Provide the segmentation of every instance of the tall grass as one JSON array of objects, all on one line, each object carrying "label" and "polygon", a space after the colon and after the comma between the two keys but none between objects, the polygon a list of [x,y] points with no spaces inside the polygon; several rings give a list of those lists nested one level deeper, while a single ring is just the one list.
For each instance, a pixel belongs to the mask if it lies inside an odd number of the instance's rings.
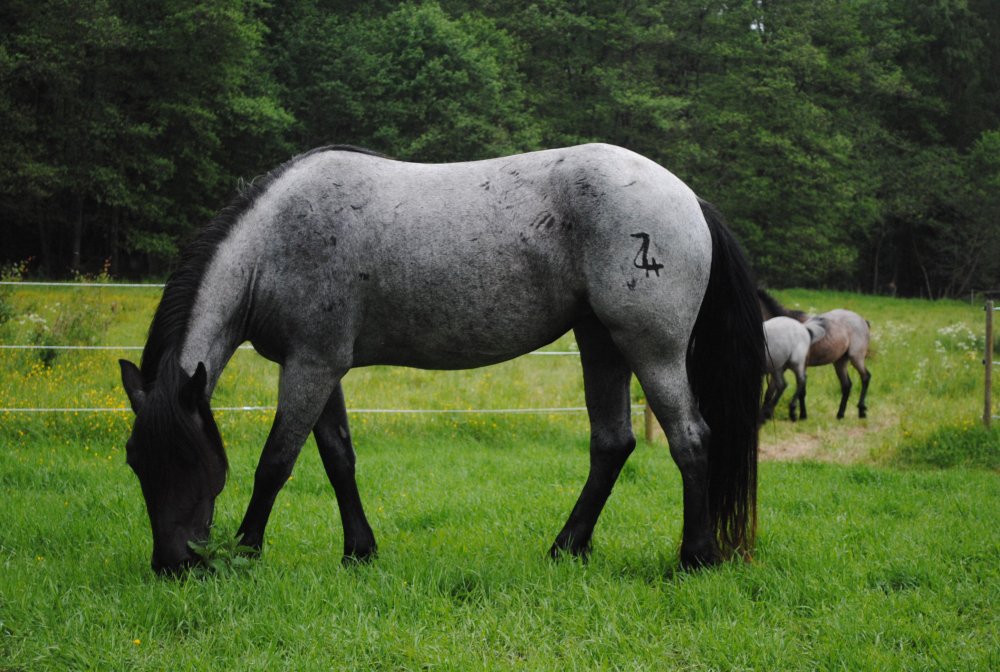
[{"label": "tall grass", "polygon": [[[124,464],[123,446],[131,420],[124,414],[6,414],[0,423],[0,669],[730,669],[998,669],[1000,645],[1000,501],[995,436],[974,427],[981,407],[981,370],[972,343],[982,319],[981,307],[797,291],[777,293],[786,304],[813,310],[850,306],[871,320],[876,344],[868,420],[833,418],[840,395],[832,370],[810,370],[810,421],[769,423],[762,432],[766,451],[794,455],[797,462],[765,461],[760,472],[760,542],[754,562],[689,574],[677,571],[682,498],[678,475],[662,443],[641,444],[626,466],[599,525],[590,562],[549,562],[544,555],[586,479],[588,438],[585,415],[352,415],[361,493],[381,548],[372,564],[344,569],[335,500],[311,439],[276,504],[262,558],[179,580],[157,579],[149,569],[150,531],[137,481]],[[525,358],[483,371],[439,373],[375,367],[350,373],[344,385],[350,408],[493,408],[583,406],[578,362],[571,358]],[[0,351],[0,406],[128,406],[117,378],[116,352],[65,353],[47,366],[29,352]],[[217,502],[215,538],[233,536],[249,497],[256,460],[270,425],[270,413],[217,413],[230,456],[229,483]],[[98,343],[141,344],[157,292],[102,288]],[[277,368],[242,350],[220,382],[215,406],[274,403]],[[17,315],[66,302],[65,290],[19,288],[9,297],[16,315],[0,328],[1,342],[21,342]],[[569,336],[553,347],[572,348]]]}]

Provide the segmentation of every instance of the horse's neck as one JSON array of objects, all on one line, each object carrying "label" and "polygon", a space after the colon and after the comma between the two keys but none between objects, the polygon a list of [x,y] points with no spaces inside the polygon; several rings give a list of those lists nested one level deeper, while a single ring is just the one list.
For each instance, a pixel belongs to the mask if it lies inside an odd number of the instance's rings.
[{"label": "horse's neck", "polygon": [[250,303],[248,296],[252,290],[254,271],[239,264],[227,264],[223,267],[213,263],[209,268],[196,296],[180,356],[180,364],[190,375],[196,369],[199,362],[204,363],[208,374],[207,388],[209,397],[231,356],[245,339],[246,318]]}]

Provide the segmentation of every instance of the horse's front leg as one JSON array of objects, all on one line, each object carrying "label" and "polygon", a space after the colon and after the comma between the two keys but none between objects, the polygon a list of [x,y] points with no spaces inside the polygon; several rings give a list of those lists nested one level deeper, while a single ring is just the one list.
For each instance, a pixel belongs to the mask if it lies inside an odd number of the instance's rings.
[{"label": "horse's front leg", "polygon": [[342,388],[339,383],[331,395],[314,429],[314,433],[321,457],[338,502],[344,533],[344,562],[368,560],[376,554],[376,544],[374,536],[363,509],[355,477],[355,454],[351,440]]},{"label": "horse's front leg", "polygon": [[292,362],[283,366],[280,378],[277,412],[256,470],[253,491],[245,516],[237,534],[241,539],[241,544],[258,551],[262,548],[265,529],[277,494],[289,478],[302,446],[324,409],[339,376],[331,372]]}]

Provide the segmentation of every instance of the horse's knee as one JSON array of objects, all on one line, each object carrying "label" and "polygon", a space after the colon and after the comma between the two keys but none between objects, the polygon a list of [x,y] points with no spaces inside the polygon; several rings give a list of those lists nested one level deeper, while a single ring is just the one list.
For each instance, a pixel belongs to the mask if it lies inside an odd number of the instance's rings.
[{"label": "horse's knee", "polygon": [[596,478],[610,489],[628,458],[634,450],[637,443],[629,425],[614,429],[596,427],[592,429],[590,444],[590,460],[591,478]]},{"label": "horse's knee", "polygon": [[255,487],[262,488],[266,491],[278,491],[288,479],[292,472],[295,460],[287,459],[282,456],[263,455],[260,460],[255,471]]}]

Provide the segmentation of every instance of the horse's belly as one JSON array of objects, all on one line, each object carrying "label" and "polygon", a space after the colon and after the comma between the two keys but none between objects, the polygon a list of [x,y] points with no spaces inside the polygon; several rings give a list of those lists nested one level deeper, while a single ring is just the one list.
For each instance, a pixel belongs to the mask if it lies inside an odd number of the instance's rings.
[{"label": "horse's belly", "polygon": [[571,297],[558,301],[539,295],[500,298],[489,293],[472,292],[462,297],[431,295],[420,305],[402,306],[393,302],[383,304],[379,317],[369,315],[354,341],[353,366],[387,364],[432,369],[458,369],[479,367],[511,359],[546,345],[567,332],[586,310],[585,306]]}]

